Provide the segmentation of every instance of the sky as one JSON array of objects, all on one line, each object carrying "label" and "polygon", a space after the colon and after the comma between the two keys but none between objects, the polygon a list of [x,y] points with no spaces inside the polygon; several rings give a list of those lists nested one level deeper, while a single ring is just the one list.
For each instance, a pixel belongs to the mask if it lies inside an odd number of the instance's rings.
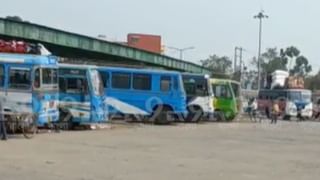
[{"label": "sky", "polygon": [[[192,46],[196,49],[187,51],[183,54],[186,60],[197,63],[202,59],[206,59],[209,55],[216,54],[220,56],[227,56],[233,59],[235,46],[242,46],[245,50],[243,56],[245,63],[249,64],[251,57],[258,55],[258,31],[259,25],[258,20],[253,18],[262,8],[270,18],[263,21],[263,35],[262,46],[263,50],[270,47],[284,48],[292,45],[298,47],[303,55],[307,57],[312,65],[315,72],[319,70],[320,66],[319,61],[320,57],[318,44],[320,43],[320,22],[318,24],[320,0],[89,0],[8,0],[1,3],[0,17],[17,15],[28,21],[64,30],[96,37],[100,34],[105,35],[109,41],[126,41],[127,33],[143,33],[161,35],[163,45],[181,48]],[[178,57],[179,53],[168,49],[166,53],[171,56]]]}]

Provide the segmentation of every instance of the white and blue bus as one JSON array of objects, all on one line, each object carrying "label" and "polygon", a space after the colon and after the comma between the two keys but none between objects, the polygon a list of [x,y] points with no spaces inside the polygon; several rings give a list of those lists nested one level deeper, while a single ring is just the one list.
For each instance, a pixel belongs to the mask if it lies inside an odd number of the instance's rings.
[{"label": "white and blue bus", "polygon": [[197,122],[201,120],[211,120],[213,119],[214,111],[213,103],[214,97],[212,87],[210,84],[210,76],[208,75],[196,74],[189,74],[186,73],[182,74],[183,78],[184,88],[186,92],[187,96],[187,106],[188,114],[186,118],[184,119],[188,122]]},{"label": "white and blue bus", "polygon": [[283,119],[289,120],[293,117],[297,117],[300,111],[300,115],[304,118],[310,119],[312,117],[313,111],[312,94],[311,90],[303,89],[276,89],[274,90],[260,90],[258,96],[257,101],[258,99],[258,106],[259,110],[264,111],[266,111],[268,115],[272,106],[272,101],[277,100],[278,100]]},{"label": "white and blue bus", "polygon": [[96,66],[82,65],[60,64],[59,67],[59,104],[60,116],[61,122],[68,122],[70,128],[80,125],[87,125],[107,122],[107,107],[105,103],[105,96],[101,78]]},{"label": "white and blue bus", "polygon": [[177,72],[139,69],[126,68],[104,67],[98,69],[101,74],[105,91],[107,95],[107,102],[109,106],[109,112],[110,116],[116,115],[125,116],[129,115],[131,117],[147,119],[151,122],[158,124],[164,124],[176,120],[177,117],[182,117],[176,115],[184,115],[187,113],[186,108],[186,97],[181,74]]},{"label": "white and blue bus", "polygon": [[3,105],[4,111],[14,113],[31,113],[37,123],[38,127],[46,127],[52,123],[59,121],[58,100],[58,78],[57,74],[58,68],[57,58],[53,56],[27,55],[17,54],[6,54],[0,53],[0,97],[4,104]]}]

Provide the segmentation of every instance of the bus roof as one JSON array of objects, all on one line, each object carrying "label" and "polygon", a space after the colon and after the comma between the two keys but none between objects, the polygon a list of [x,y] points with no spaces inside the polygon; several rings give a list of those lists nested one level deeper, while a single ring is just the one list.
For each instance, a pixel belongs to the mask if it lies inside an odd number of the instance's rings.
[{"label": "bus roof", "polygon": [[98,67],[99,66],[92,65],[76,64],[59,64],[59,67],[64,68],[80,69],[97,69]]},{"label": "bus roof", "polygon": [[311,90],[307,89],[261,89],[260,92],[266,91],[264,92],[271,91],[276,91],[274,92],[279,91],[307,91],[311,92]]},{"label": "bus roof", "polygon": [[201,78],[208,79],[210,78],[210,75],[206,74],[200,74],[186,73],[182,73],[183,76],[186,77],[190,78],[191,77]]},{"label": "bus roof", "polygon": [[240,82],[228,79],[222,79],[212,78],[211,81],[211,83],[220,83],[218,84],[232,83],[240,85]]},{"label": "bus roof", "polygon": [[113,71],[118,71],[127,72],[142,73],[159,74],[167,74],[176,75],[180,75],[181,73],[174,71],[159,70],[151,69],[137,69],[131,68],[115,67],[100,67],[98,68],[102,70]]},{"label": "bus roof", "polygon": [[0,63],[19,64],[38,65],[57,65],[58,63],[58,58],[55,56],[34,55],[30,54],[23,54],[5,53],[0,53]]}]

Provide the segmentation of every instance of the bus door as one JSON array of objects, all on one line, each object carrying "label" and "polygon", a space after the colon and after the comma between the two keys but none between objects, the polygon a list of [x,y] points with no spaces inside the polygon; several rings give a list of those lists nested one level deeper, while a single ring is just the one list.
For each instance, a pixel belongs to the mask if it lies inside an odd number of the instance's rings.
[{"label": "bus door", "polygon": [[214,106],[215,107],[217,111],[221,111],[225,113],[226,118],[230,118],[233,116],[235,116],[235,100],[233,97],[232,89],[229,83],[221,83],[217,84],[213,84],[213,89],[215,97],[215,101]]},{"label": "bus door", "polygon": [[66,110],[67,108],[74,118],[79,120],[79,117],[81,120],[86,119],[84,120],[89,120],[90,116],[90,96],[88,88],[88,84],[87,80],[85,76],[65,76],[59,78],[60,94],[60,101],[62,105]]},{"label": "bus door", "polygon": [[240,112],[242,108],[242,102],[240,94],[241,94],[240,89],[241,91],[240,86],[240,84],[232,83],[231,84],[232,89],[234,96],[234,97],[236,101],[235,100],[236,104],[235,107],[237,108],[237,112]]},{"label": "bus door", "polygon": [[32,85],[31,78],[31,74],[32,70],[30,66],[22,65],[9,65],[8,68],[8,85],[6,90],[5,91],[5,100],[7,105],[10,106],[9,109],[14,112],[24,112],[33,113],[32,89],[31,86]]},{"label": "bus door", "polygon": [[86,93],[85,97],[87,98],[85,100],[90,102],[90,109],[91,113],[90,114],[90,118],[91,122],[103,122],[107,121],[107,119],[108,113],[106,112],[107,108],[105,101],[105,96],[102,79],[99,73],[96,69],[91,69],[87,71]]}]

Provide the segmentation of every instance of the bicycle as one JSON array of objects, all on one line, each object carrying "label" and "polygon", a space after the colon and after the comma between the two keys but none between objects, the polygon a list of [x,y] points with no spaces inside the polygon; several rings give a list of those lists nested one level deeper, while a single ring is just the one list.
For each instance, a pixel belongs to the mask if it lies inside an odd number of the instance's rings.
[{"label": "bicycle", "polygon": [[27,139],[32,139],[37,132],[38,131],[37,124],[35,116],[31,113],[22,113],[8,112],[4,112],[5,125],[7,130],[7,132],[14,134],[18,132],[23,134],[23,136]]}]

